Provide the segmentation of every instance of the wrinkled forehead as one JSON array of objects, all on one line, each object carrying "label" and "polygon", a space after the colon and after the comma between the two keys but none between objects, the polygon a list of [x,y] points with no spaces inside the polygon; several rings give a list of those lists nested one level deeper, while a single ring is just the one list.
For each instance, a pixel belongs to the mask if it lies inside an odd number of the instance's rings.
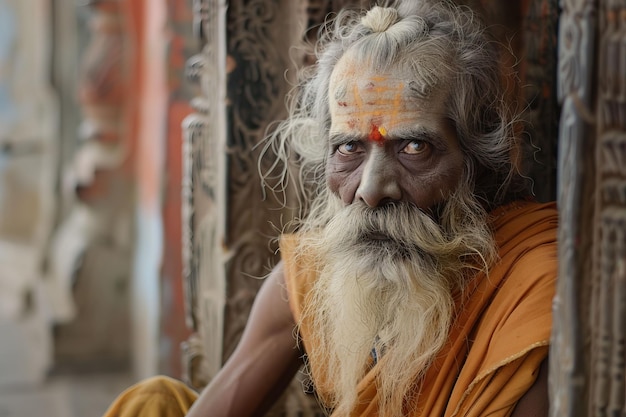
[{"label": "wrinkled forehead", "polygon": [[441,113],[443,101],[449,92],[438,76],[423,76],[420,72],[402,65],[392,65],[387,68],[382,68],[374,63],[358,58],[348,52],[337,63],[331,75],[328,96],[333,129],[346,127],[350,130],[364,131],[370,129],[372,125],[380,126],[383,121],[385,127],[409,126],[418,114]]},{"label": "wrinkled forehead", "polygon": [[347,97],[353,97],[358,91],[357,104],[367,110],[368,105],[395,104],[411,105],[413,103],[418,106],[423,104],[427,100],[445,93],[445,83],[441,82],[443,74],[435,74],[431,71],[426,70],[432,63],[415,64],[412,68],[407,65],[393,64],[387,68],[381,68],[377,63],[367,59],[359,59],[354,52],[348,51],[337,63],[332,72],[329,85],[329,101],[340,106],[345,106]]}]

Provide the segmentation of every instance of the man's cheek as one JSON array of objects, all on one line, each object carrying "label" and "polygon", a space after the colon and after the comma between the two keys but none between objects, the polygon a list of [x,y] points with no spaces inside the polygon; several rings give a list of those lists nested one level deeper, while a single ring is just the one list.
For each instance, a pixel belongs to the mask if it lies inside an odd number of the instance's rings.
[{"label": "man's cheek", "polygon": [[352,201],[353,192],[351,191],[354,187],[355,179],[355,172],[347,170],[337,164],[332,164],[332,163],[326,166],[326,182],[328,189],[342,200],[344,204],[350,204]]},{"label": "man's cheek", "polygon": [[333,170],[330,166],[326,171],[326,182],[329,189],[333,193],[338,195],[342,184],[344,180],[344,176],[341,174]]}]

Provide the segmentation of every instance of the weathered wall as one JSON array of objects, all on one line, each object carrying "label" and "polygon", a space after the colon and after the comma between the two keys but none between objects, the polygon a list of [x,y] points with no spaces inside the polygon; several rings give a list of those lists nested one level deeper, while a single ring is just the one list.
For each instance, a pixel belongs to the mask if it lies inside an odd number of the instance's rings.
[{"label": "weathered wall", "polygon": [[58,106],[49,78],[51,43],[50,2],[43,0],[1,0],[0,5],[0,334],[0,385],[32,383],[41,380],[51,365],[52,345],[51,322],[66,319],[70,312],[60,307],[66,285],[53,279],[47,279],[44,267],[47,246],[52,228],[56,201],[54,191],[56,179],[58,131]]}]

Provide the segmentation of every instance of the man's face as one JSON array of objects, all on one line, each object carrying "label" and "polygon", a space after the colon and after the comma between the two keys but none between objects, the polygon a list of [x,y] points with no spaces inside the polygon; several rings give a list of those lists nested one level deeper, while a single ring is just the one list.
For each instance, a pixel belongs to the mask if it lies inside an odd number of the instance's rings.
[{"label": "man's face", "polygon": [[376,73],[347,53],[338,63],[333,72],[329,87],[329,102],[331,117],[330,142],[331,153],[326,168],[328,186],[346,205],[360,201],[371,207],[377,207],[392,202],[406,202],[423,209],[429,209],[441,202],[456,189],[463,172],[463,156],[454,130],[449,120],[445,118],[444,103],[448,92],[445,88],[437,91],[432,91],[422,98],[416,98],[411,74],[398,68]]}]

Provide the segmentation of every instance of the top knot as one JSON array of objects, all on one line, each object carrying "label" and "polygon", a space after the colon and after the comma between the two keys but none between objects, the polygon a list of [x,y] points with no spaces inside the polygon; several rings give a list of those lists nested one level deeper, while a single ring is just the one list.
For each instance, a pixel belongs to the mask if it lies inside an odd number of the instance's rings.
[{"label": "top knot", "polygon": [[398,12],[395,8],[375,6],[368,11],[366,15],[361,18],[361,23],[366,27],[370,28],[374,32],[378,33],[386,31],[388,29],[398,21]]}]

